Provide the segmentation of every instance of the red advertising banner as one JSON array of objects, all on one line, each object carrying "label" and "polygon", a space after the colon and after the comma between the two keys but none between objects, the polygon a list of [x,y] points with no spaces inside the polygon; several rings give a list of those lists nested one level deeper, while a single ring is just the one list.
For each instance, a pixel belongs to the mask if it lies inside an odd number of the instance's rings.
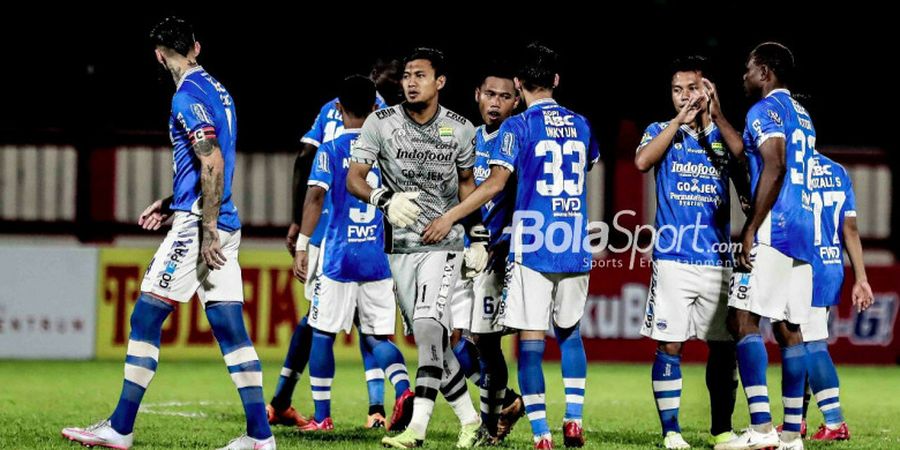
[{"label": "red advertising banner", "polygon": [[[651,270],[649,261],[638,259],[630,269],[627,259],[610,259],[597,261],[598,266],[592,271],[587,304],[581,328],[588,359],[592,361],[618,361],[641,362],[651,361],[657,344],[639,334],[644,315]],[[829,326],[830,351],[836,363],[866,364],[900,364],[900,330],[896,321],[900,304],[900,265],[868,268],[867,273],[875,295],[875,303],[869,310],[858,314],[851,304],[850,297],[853,281],[852,272],[848,267],[841,296],[842,302],[836,313],[832,311]],[[692,340],[684,347],[684,361],[704,361],[707,353],[704,343]],[[764,323],[763,330],[771,361],[780,361],[780,355],[769,325]],[[559,358],[558,347],[552,344],[547,347],[546,359]]]}]

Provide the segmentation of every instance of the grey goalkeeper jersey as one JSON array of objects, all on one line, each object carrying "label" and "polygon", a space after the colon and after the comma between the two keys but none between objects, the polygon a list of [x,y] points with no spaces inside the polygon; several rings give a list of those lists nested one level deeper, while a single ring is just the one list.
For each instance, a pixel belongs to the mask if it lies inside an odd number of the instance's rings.
[{"label": "grey goalkeeper jersey", "polygon": [[459,203],[458,194],[459,183],[458,170],[473,169],[475,159],[474,148],[475,129],[470,122],[458,114],[440,106],[435,117],[426,124],[421,125],[409,118],[402,104],[376,111],[367,118],[351,151],[352,160],[372,165],[377,162],[385,186],[395,192],[421,192],[415,201],[422,208],[422,213],[416,223],[406,228],[394,228],[385,220],[387,253],[415,253],[436,250],[462,250],[464,231],[461,225],[455,225],[445,239],[437,244],[425,245],[421,243],[421,235],[426,225]]}]

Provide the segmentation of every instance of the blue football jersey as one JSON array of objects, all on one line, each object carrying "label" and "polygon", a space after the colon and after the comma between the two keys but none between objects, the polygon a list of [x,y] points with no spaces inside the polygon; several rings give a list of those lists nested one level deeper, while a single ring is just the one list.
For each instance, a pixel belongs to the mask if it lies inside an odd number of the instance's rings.
[{"label": "blue football jersey", "polygon": [[[384,248],[383,214],[378,208],[358,199],[348,192],[346,185],[347,174],[350,166],[350,148],[359,135],[360,129],[346,129],[335,139],[319,147],[310,177],[310,185],[319,186],[327,190],[327,195],[330,199],[332,213],[325,232],[325,248],[323,264],[323,272],[328,278],[343,282],[360,282],[375,281],[390,278],[391,274],[387,257]],[[366,181],[374,188],[380,187],[380,172],[376,165],[371,168]]]},{"label": "blue football jersey", "polygon": [[[341,134],[343,127],[342,115],[337,107],[338,98],[334,98],[322,106],[310,130],[305,133],[301,139],[301,142],[310,144],[318,147],[325,143],[334,139]],[[387,106],[380,94],[376,94],[376,100],[377,108],[381,109]]]},{"label": "blue football jersey", "polygon": [[[655,177],[657,204],[655,223],[657,234],[653,255],[655,259],[675,261],[688,264],[731,266],[732,256],[729,249],[730,239],[730,200],[728,167],[729,155],[720,131],[713,123],[707,129],[696,132],[686,125],[680,127],[665,154],[655,167]],[[638,152],[667,127],[669,122],[651,124],[646,130],[639,147]]]},{"label": "blue football jersey", "polygon": [[224,186],[218,221],[218,228],[228,231],[235,231],[241,227],[237,209],[232,201],[232,182],[235,168],[237,127],[234,102],[224,86],[217,81],[202,68],[198,66],[187,71],[179,82],[172,100],[171,114],[168,123],[170,139],[173,146],[173,198],[172,209],[178,211],[192,211],[200,215],[201,207],[200,162],[193,149],[193,144],[198,141],[215,137],[218,141],[224,163]]},{"label": "blue football jersey", "polygon": [[599,148],[586,119],[548,98],[533,102],[524,112],[505,120],[499,131],[501,141],[492,154],[490,164],[504,167],[516,174],[516,199],[512,227],[510,259],[534,270],[543,273],[585,273],[591,269],[591,253],[585,241],[587,232],[586,173],[590,166],[599,159]]},{"label": "blue football jersey", "polygon": [[813,215],[809,200],[810,191],[806,186],[806,168],[815,150],[816,132],[811,119],[805,108],[791,96],[790,92],[784,89],[776,89],[753,106],[748,113],[743,138],[749,166],[752,193],[756,195],[759,179],[763,169],[763,158],[758,148],[768,139],[777,137],[785,139],[786,174],[779,193],[768,218],[759,228],[756,238],[757,242],[771,246],[787,256],[808,262],[812,262],[813,244]]},{"label": "blue football jersey", "polygon": [[855,196],[852,189],[852,182],[846,170],[839,164],[821,154],[817,154],[810,162],[809,171],[809,187],[811,191],[810,201],[813,208],[815,230],[813,240],[815,252],[812,262],[813,274],[813,294],[812,305],[818,307],[838,306],[844,276],[843,257],[843,225],[845,217],[856,217]]},{"label": "blue football jersey", "polygon": [[[509,226],[511,222],[515,198],[515,183],[512,178],[506,185],[503,190],[481,208],[482,222],[490,234],[490,246],[494,247],[501,243],[509,242]],[[490,175],[490,164],[491,156],[501,140],[496,138],[499,134],[499,129],[489,134],[487,133],[484,124],[476,129],[475,148],[474,182],[476,186],[482,184]]]}]

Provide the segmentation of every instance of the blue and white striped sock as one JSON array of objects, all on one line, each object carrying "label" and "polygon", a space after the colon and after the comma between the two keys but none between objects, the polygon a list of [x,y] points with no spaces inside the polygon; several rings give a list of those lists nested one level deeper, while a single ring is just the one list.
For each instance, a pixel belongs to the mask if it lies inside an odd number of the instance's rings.
[{"label": "blue and white striped sock", "polygon": [[312,349],[309,363],[311,392],[315,407],[315,421],[320,423],[330,416],[331,394],[331,388],[335,372],[335,363],[333,349],[334,335],[313,329]]},{"label": "blue and white striped sock", "polygon": [[256,352],[245,328],[242,310],[242,303],[234,301],[212,302],[206,305],[206,313],[214,335],[218,342],[230,375],[238,391],[244,408],[247,426],[247,435],[256,439],[267,439],[273,435],[268,423],[262,386],[262,367]]},{"label": "blue and white striped sock", "polygon": [[837,428],[844,420],[839,399],[839,380],[834,363],[829,353],[827,342],[822,340],[806,343],[808,355],[808,377],[810,386],[815,396],[818,407],[824,417],[826,425]]},{"label": "blue and white striped sock", "polygon": [[519,355],[518,378],[526,413],[530,421],[535,442],[551,434],[546,416],[545,391],[545,385],[542,367],[542,360],[545,347],[545,340],[519,340]]},{"label": "blue and white striped sock", "polygon": [[682,386],[682,375],[680,365],[681,360],[680,356],[667,354],[657,350],[652,370],[652,386],[664,437],[669,432],[681,432],[678,419]]},{"label": "blue and white striped sock", "polygon": [[131,316],[131,329],[126,354],[123,386],[117,406],[110,418],[112,428],[121,434],[128,434],[132,433],[137,413],[144,394],[154,375],[157,368],[162,324],[169,315],[174,310],[173,306],[143,292],[139,297]]},{"label": "blue and white striped sock", "polygon": [[767,385],[766,372],[768,361],[767,353],[762,338],[760,334],[752,334],[746,336],[737,343],[737,350],[738,366],[748,403],[751,427],[756,427],[758,431],[770,427],[772,422]]}]

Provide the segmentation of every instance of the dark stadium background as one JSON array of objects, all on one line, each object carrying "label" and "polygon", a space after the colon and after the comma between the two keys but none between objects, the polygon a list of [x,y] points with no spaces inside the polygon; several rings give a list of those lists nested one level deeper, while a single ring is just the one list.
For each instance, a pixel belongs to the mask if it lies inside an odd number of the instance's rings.
[{"label": "dark stadium background", "polygon": [[[336,85],[344,75],[367,71],[376,57],[401,57],[416,45],[435,46],[447,52],[449,63],[449,81],[441,103],[479,122],[472,94],[483,62],[537,39],[560,51],[564,65],[557,99],[588,117],[599,136],[607,172],[613,169],[612,160],[629,158],[634,144],[621,136],[624,123],[641,130],[650,122],[674,116],[669,98],[667,66],[676,55],[703,54],[711,59],[710,77],[717,83],[728,118],[739,129],[750,103],[743,94],[741,80],[746,55],[757,43],[777,39],[793,50],[801,73],[794,88],[814,117],[820,148],[833,145],[881,149],[878,163],[897,171],[896,145],[892,133],[898,96],[891,63],[896,53],[896,32],[878,6],[829,6],[816,2],[690,2],[657,1],[591,5],[589,9],[570,3],[523,4],[473,3],[408,4],[386,2],[363,9],[347,3],[327,12],[328,4],[288,6],[256,4],[249,6],[200,4],[132,6],[111,8],[51,7],[7,14],[0,29],[4,58],[0,140],[4,144],[73,143],[79,151],[105,145],[167,145],[166,124],[173,83],[159,71],[147,39],[148,30],[161,18],[175,13],[192,21],[203,48],[199,61],[229,89],[236,102],[239,120],[239,152],[292,151],[322,104],[335,96]],[[877,245],[897,251],[900,246],[887,239]],[[900,225],[897,207],[893,207],[891,229]],[[899,183],[894,183],[892,198],[900,198]],[[21,231],[7,223],[7,231]]]}]

